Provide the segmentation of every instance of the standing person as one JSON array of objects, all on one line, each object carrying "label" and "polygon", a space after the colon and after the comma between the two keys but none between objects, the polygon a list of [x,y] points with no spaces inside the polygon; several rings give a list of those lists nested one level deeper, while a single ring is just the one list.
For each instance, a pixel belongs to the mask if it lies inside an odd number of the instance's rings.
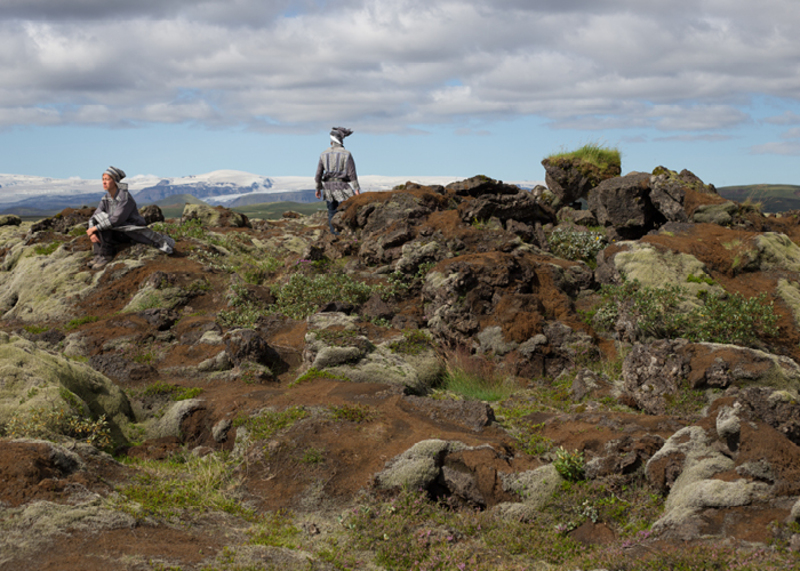
[{"label": "standing person", "polygon": [[361,194],[354,160],[350,152],[343,147],[343,139],[352,134],[352,130],[342,127],[334,127],[330,133],[331,146],[321,154],[317,168],[315,179],[316,185],[316,199],[324,198],[327,202],[329,228],[332,234],[338,235],[332,224],[332,219],[340,203],[353,196]]},{"label": "standing person", "polygon": [[139,214],[136,203],[128,191],[128,184],[119,182],[127,176],[121,169],[111,166],[102,175],[103,187],[107,194],[103,196],[96,210],[90,219],[87,234],[93,244],[94,258],[89,264],[90,268],[99,269],[108,264],[114,257],[117,245],[133,241],[151,245],[168,254],[172,254],[176,243],[171,237],[154,231],[147,227],[146,220]]}]

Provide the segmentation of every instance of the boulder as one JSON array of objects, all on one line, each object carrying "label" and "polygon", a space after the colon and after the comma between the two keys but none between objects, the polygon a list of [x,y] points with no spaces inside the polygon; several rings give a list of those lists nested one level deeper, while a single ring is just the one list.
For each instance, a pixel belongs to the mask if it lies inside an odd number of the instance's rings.
[{"label": "boulder", "polygon": [[667,221],[676,222],[684,222],[688,221],[688,216],[684,208],[686,193],[685,182],[678,177],[672,176],[667,172],[663,172],[657,175],[652,175],[650,179],[650,199],[655,207]]},{"label": "boulder", "polygon": [[478,175],[467,179],[448,184],[444,189],[458,196],[469,197],[478,197],[484,195],[493,195],[497,196],[506,195],[515,195],[520,192],[520,188],[515,185],[504,184],[502,181],[498,181],[482,175]]},{"label": "boulder", "polygon": [[[513,471],[508,461],[489,445],[470,447],[460,442],[433,439],[419,442],[405,452],[386,463],[386,467],[373,478],[377,489],[390,490],[402,488],[425,490],[435,497],[445,496],[455,503],[475,508],[486,508],[514,500],[524,486],[521,479],[509,478],[507,473]],[[559,478],[552,478],[557,483]]]},{"label": "boulder", "polygon": [[21,224],[21,219],[19,216],[12,214],[8,214],[4,215],[0,215],[0,226],[11,226],[9,225],[18,226]]},{"label": "boulder", "polygon": [[621,175],[620,164],[610,164],[603,170],[590,162],[579,159],[567,157],[559,157],[555,158],[545,158],[541,163],[545,169],[545,181],[549,190],[556,197],[555,204],[563,206],[587,197],[590,191],[604,180]]},{"label": "boulder", "polygon": [[533,521],[541,510],[550,502],[552,497],[561,487],[564,481],[553,464],[549,464],[533,470],[515,473],[501,474],[502,483],[504,491],[514,494],[523,501],[504,502],[496,505],[493,511],[503,519],[514,522],[525,521]]},{"label": "boulder", "polygon": [[626,239],[637,239],[664,221],[650,200],[650,175],[646,173],[632,173],[625,176],[608,179],[602,182],[590,192],[588,198],[589,208],[595,216],[600,225],[612,226],[619,235]]},{"label": "boulder", "polygon": [[731,201],[728,201],[720,204],[707,204],[698,206],[695,210],[691,217],[691,221],[695,223],[704,223],[715,224],[723,226],[729,226],[733,221],[733,215],[737,212],[739,208],[737,204]]},{"label": "boulder", "polygon": [[199,220],[204,226],[211,227],[250,227],[249,220],[246,215],[227,209],[221,206],[213,207],[202,204],[189,204],[187,203],[184,208],[181,219],[181,224],[191,220]]},{"label": "boulder", "polygon": [[497,218],[503,223],[513,220],[531,225],[538,223],[542,224],[555,223],[556,219],[555,213],[547,206],[537,201],[530,192],[519,191],[515,194],[483,194],[472,200],[462,202],[458,207],[459,216],[463,222],[468,223],[487,220],[491,218]]},{"label": "boulder", "polygon": [[223,337],[228,358],[237,366],[241,367],[244,363],[255,363],[270,368],[278,368],[282,362],[280,355],[255,331],[250,329],[237,329],[227,332]]},{"label": "boulder", "polygon": [[158,205],[154,204],[150,204],[139,208],[139,213],[145,220],[148,225],[155,223],[164,222],[165,218],[161,209]]}]

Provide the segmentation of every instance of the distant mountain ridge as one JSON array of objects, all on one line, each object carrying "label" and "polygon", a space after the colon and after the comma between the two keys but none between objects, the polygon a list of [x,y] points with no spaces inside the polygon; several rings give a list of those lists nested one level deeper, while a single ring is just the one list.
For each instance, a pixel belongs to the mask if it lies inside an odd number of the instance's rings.
[{"label": "distant mountain ridge", "polygon": [[745,185],[721,187],[717,188],[718,193],[725,198],[739,202],[749,201],[761,203],[763,212],[775,213],[793,210],[800,210],[800,186],[783,184],[757,184],[755,185]]},{"label": "distant mountain ridge", "polygon": [[[170,197],[193,196],[209,204],[236,208],[272,202],[312,203],[317,200],[314,194],[315,184],[312,176],[285,176],[271,177],[233,170],[219,170],[204,174],[179,177],[161,177],[153,175],[134,175],[124,179],[139,206],[166,201],[168,205]],[[15,214],[27,216],[51,216],[68,207],[75,208],[85,205],[96,205],[103,195],[100,177],[90,180],[77,178],[59,179],[26,175],[0,174],[0,214]],[[363,192],[386,191],[410,181],[426,185],[445,185],[468,177],[440,176],[399,176],[365,175],[358,178]],[[532,188],[543,181],[507,181],[527,189]]]}]

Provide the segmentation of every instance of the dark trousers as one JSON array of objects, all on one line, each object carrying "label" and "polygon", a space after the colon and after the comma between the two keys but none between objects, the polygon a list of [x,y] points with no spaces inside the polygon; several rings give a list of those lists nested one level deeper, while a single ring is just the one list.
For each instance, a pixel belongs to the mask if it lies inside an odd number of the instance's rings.
[{"label": "dark trousers", "polygon": [[335,235],[339,234],[334,228],[332,224],[332,219],[335,214],[337,210],[339,205],[339,201],[335,200],[330,200],[332,201],[327,201],[328,217],[328,222],[331,233]]},{"label": "dark trousers", "polygon": [[118,245],[126,244],[132,241],[130,237],[123,232],[118,232],[111,230],[106,230],[102,231],[98,231],[96,234],[100,239],[100,243],[93,243],[93,254],[105,257],[112,257],[116,254],[116,250]]}]

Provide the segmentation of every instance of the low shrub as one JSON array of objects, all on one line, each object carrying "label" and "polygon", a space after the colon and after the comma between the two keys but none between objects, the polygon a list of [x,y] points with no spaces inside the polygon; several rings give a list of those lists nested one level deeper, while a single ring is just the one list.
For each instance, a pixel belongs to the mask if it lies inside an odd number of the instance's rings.
[{"label": "low shrub", "polygon": [[276,298],[275,304],[269,308],[270,312],[283,314],[295,320],[303,319],[316,312],[321,306],[330,302],[338,301],[358,305],[367,301],[375,291],[374,287],[355,280],[349,275],[341,273],[336,273],[308,276],[297,273],[291,276],[288,282],[282,285],[273,286],[273,293]]},{"label": "low shrub", "polygon": [[583,480],[585,472],[584,465],[584,457],[582,452],[576,450],[571,453],[562,447],[559,447],[555,452],[556,457],[553,464],[557,472],[566,480],[570,482],[575,482]]},{"label": "low shrub", "polygon": [[[10,438],[39,438],[56,441],[65,436],[75,440],[86,442],[100,449],[109,449],[112,443],[109,425],[104,415],[96,419],[89,418],[82,413],[77,405],[60,404],[33,408],[26,411],[16,412],[12,415],[5,427],[5,435]],[[78,400],[71,394],[74,401]]]},{"label": "low shrub", "polygon": [[564,259],[586,262],[591,267],[596,267],[596,255],[608,245],[607,241],[603,233],[594,231],[573,231],[558,229],[548,234],[548,244],[552,253],[557,256]]},{"label": "low shrub", "polygon": [[778,336],[777,322],[773,304],[764,293],[750,299],[736,293],[701,292],[699,297],[703,304],[688,311],[683,308],[689,297],[688,291],[679,286],[669,285],[662,287],[643,286],[636,280],[625,282],[621,285],[604,285],[599,292],[603,300],[587,318],[600,329],[612,329],[620,315],[624,313],[632,317],[641,336],[660,339],[681,337],[698,342],[712,342],[750,346],[758,346],[761,340]]}]

